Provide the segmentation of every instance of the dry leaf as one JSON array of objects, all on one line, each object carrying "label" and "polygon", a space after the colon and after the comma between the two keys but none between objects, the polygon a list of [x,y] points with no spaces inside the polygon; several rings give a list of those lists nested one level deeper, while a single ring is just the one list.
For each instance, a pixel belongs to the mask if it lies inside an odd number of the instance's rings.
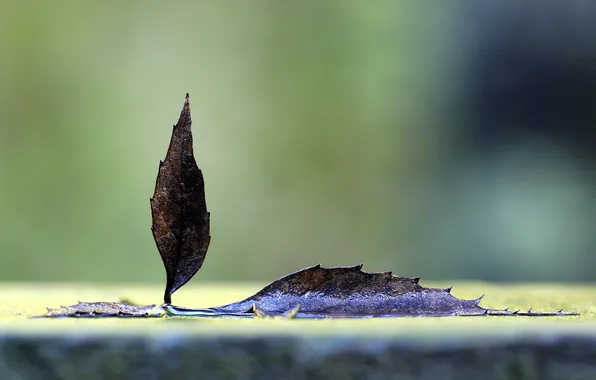
[{"label": "dry leaf", "polygon": [[139,306],[118,302],[81,302],[70,306],[61,306],[60,308],[52,309],[48,308],[47,317],[159,317],[165,314],[163,307],[157,305]]},{"label": "dry leaf", "polygon": [[561,312],[537,313],[530,311],[522,313],[505,310],[489,309],[479,306],[482,297],[472,300],[462,300],[450,295],[451,289],[428,288],[420,285],[418,278],[394,276],[391,272],[369,273],[361,271],[362,266],[323,268],[318,265],[306,268],[276,280],[252,296],[241,301],[226,305],[207,309],[192,309],[169,306],[166,309],[170,315],[193,316],[195,311],[202,316],[223,314],[236,315],[256,313],[263,315],[283,315],[289,311],[297,310],[293,315],[297,318],[310,318],[383,317],[428,316],[436,317],[461,315],[470,316],[499,315],[504,316],[524,315],[529,316],[561,316],[578,314]]},{"label": "dry leaf", "polygon": [[189,281],[200,268],[206,255],[210,240],[209,228],[210,224],[209,213],[206,208],[204,182],[201,170],[197,166],[193,153],[193,142],[191,130],[191,119],[189,97],[187,93],[178,123],[174,126],[167,154],[165,160],[160,163],[154,194],[150,201],[153,222],[152,230],[155,241],[165,267],[167,280],[164,298],[165,303],[171,303],[171,294]]}]

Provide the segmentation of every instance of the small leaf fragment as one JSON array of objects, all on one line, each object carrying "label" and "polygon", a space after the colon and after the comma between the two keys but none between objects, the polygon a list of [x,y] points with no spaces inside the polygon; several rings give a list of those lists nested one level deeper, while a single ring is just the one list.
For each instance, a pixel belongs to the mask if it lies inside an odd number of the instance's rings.
[{"label": "small leaf fragment", "polygon": [[47,308],[47,312],[43,317],[160,317],[166,314],[162,307],[157,305],[139,306],[118,302],[80,302],[76,304],[53,309]]},{"label": "small leaf fragment", "polygon": [[253,304],[253,311],[256,317],[264,319],[292,319],[296,318],[297,314],[300,309],[300,305],[298,304],[293,308],[284,312],[271,312],[261,309],[257,304]]},{"label": "small leaf fragment", "polygon": [[163,300],[167,304],[171,303],[171,295],[193,277],[203,264],[210,241],[210,216],[206,206],[203,176],[195,161],[193,154],[193,141],[191,129],[192,122],[191,118],[189,98],[187,93],[178,123],[174,125],[171,138],[166,157],[160,164],[154,194],[150,201],[152,216],[152,233],[166,270],[167,281]]}]

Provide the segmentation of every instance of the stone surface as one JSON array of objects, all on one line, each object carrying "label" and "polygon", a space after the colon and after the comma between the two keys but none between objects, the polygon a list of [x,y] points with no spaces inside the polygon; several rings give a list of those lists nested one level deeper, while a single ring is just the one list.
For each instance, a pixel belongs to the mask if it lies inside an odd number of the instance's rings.
[{"label": "stone surface", "polygon": [[[145,304],[160,302],[161,286],[11,285],[0,286],[4,301],[0,307],[0,379],[184,379],[188,378],[229,379],[273,379],[286,378],[309,379],[393,378],[416,379],[596,379],[596,286],[525,285],[509,286],[480,283],[457,283],[453,289],[454,294],[465,297],[486,293],[483,304],[492,307],[533,307],[537,310],[560,308],[583,313],[581,317],[557,318],[482,317],[369,319],[365,320],[326,320],[166,319],[31,319],[27,316],[43,313],[45,307],[82,301],[115,301],[121,298]],[[203,307],[234,301],[254,292],[261,285],[205,285],[181,290],[173,301],[184,306]]]},{"label": "stone surface", "polygon": [[68,336],[53,335],[35,336],[17,335],[3,336],[0,345],[0,379],[114,379],[118,378],[139,379],[183,379],[191,377],[205,379],[277,379],[286,378],[309,379],[351,379],[374,378],[435,379],[594,379],[596,374],[596,340],[593,335],[588,337],[574,336],[527,337],[486,342],[481,339],[463,344],[451,342],[429,346],[406,340],[378,337],[254,336],[184,336],[179,334],[147,337],[106,335],[101,337],[77,334]]}]

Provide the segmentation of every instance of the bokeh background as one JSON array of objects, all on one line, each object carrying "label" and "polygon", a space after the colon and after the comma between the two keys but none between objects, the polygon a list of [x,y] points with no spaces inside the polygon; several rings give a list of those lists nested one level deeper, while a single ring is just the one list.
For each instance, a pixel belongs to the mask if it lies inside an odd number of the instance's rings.
[{"label": "bokeh background", "polygon": [[160,159],[165,155],[172,125],[177,121],[186,91],[191,95],[196,158],[205,175],[213,238],[206,262],[194,281],[269,280],[317,262],[327,266],[365,263],[365,269],[433,279],[479,279],[505,281],[596,281],[596,3],[591,1],[485,2],[334,1],[53,1],[1,1],[0,13],[0,281],[120,281],[163,282],[165,275],[151,235],[149,203]]}]

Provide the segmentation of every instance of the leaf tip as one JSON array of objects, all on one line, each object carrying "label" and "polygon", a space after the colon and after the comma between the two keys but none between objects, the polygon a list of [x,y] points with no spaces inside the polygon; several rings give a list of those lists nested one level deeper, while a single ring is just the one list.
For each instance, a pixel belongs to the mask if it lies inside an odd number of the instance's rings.
[{"label": "leaf tip", "polygon": [[190,106],[189,93],[186,93],[185,99],[184,102],[183,110],[189,112],[190,112]]}]

